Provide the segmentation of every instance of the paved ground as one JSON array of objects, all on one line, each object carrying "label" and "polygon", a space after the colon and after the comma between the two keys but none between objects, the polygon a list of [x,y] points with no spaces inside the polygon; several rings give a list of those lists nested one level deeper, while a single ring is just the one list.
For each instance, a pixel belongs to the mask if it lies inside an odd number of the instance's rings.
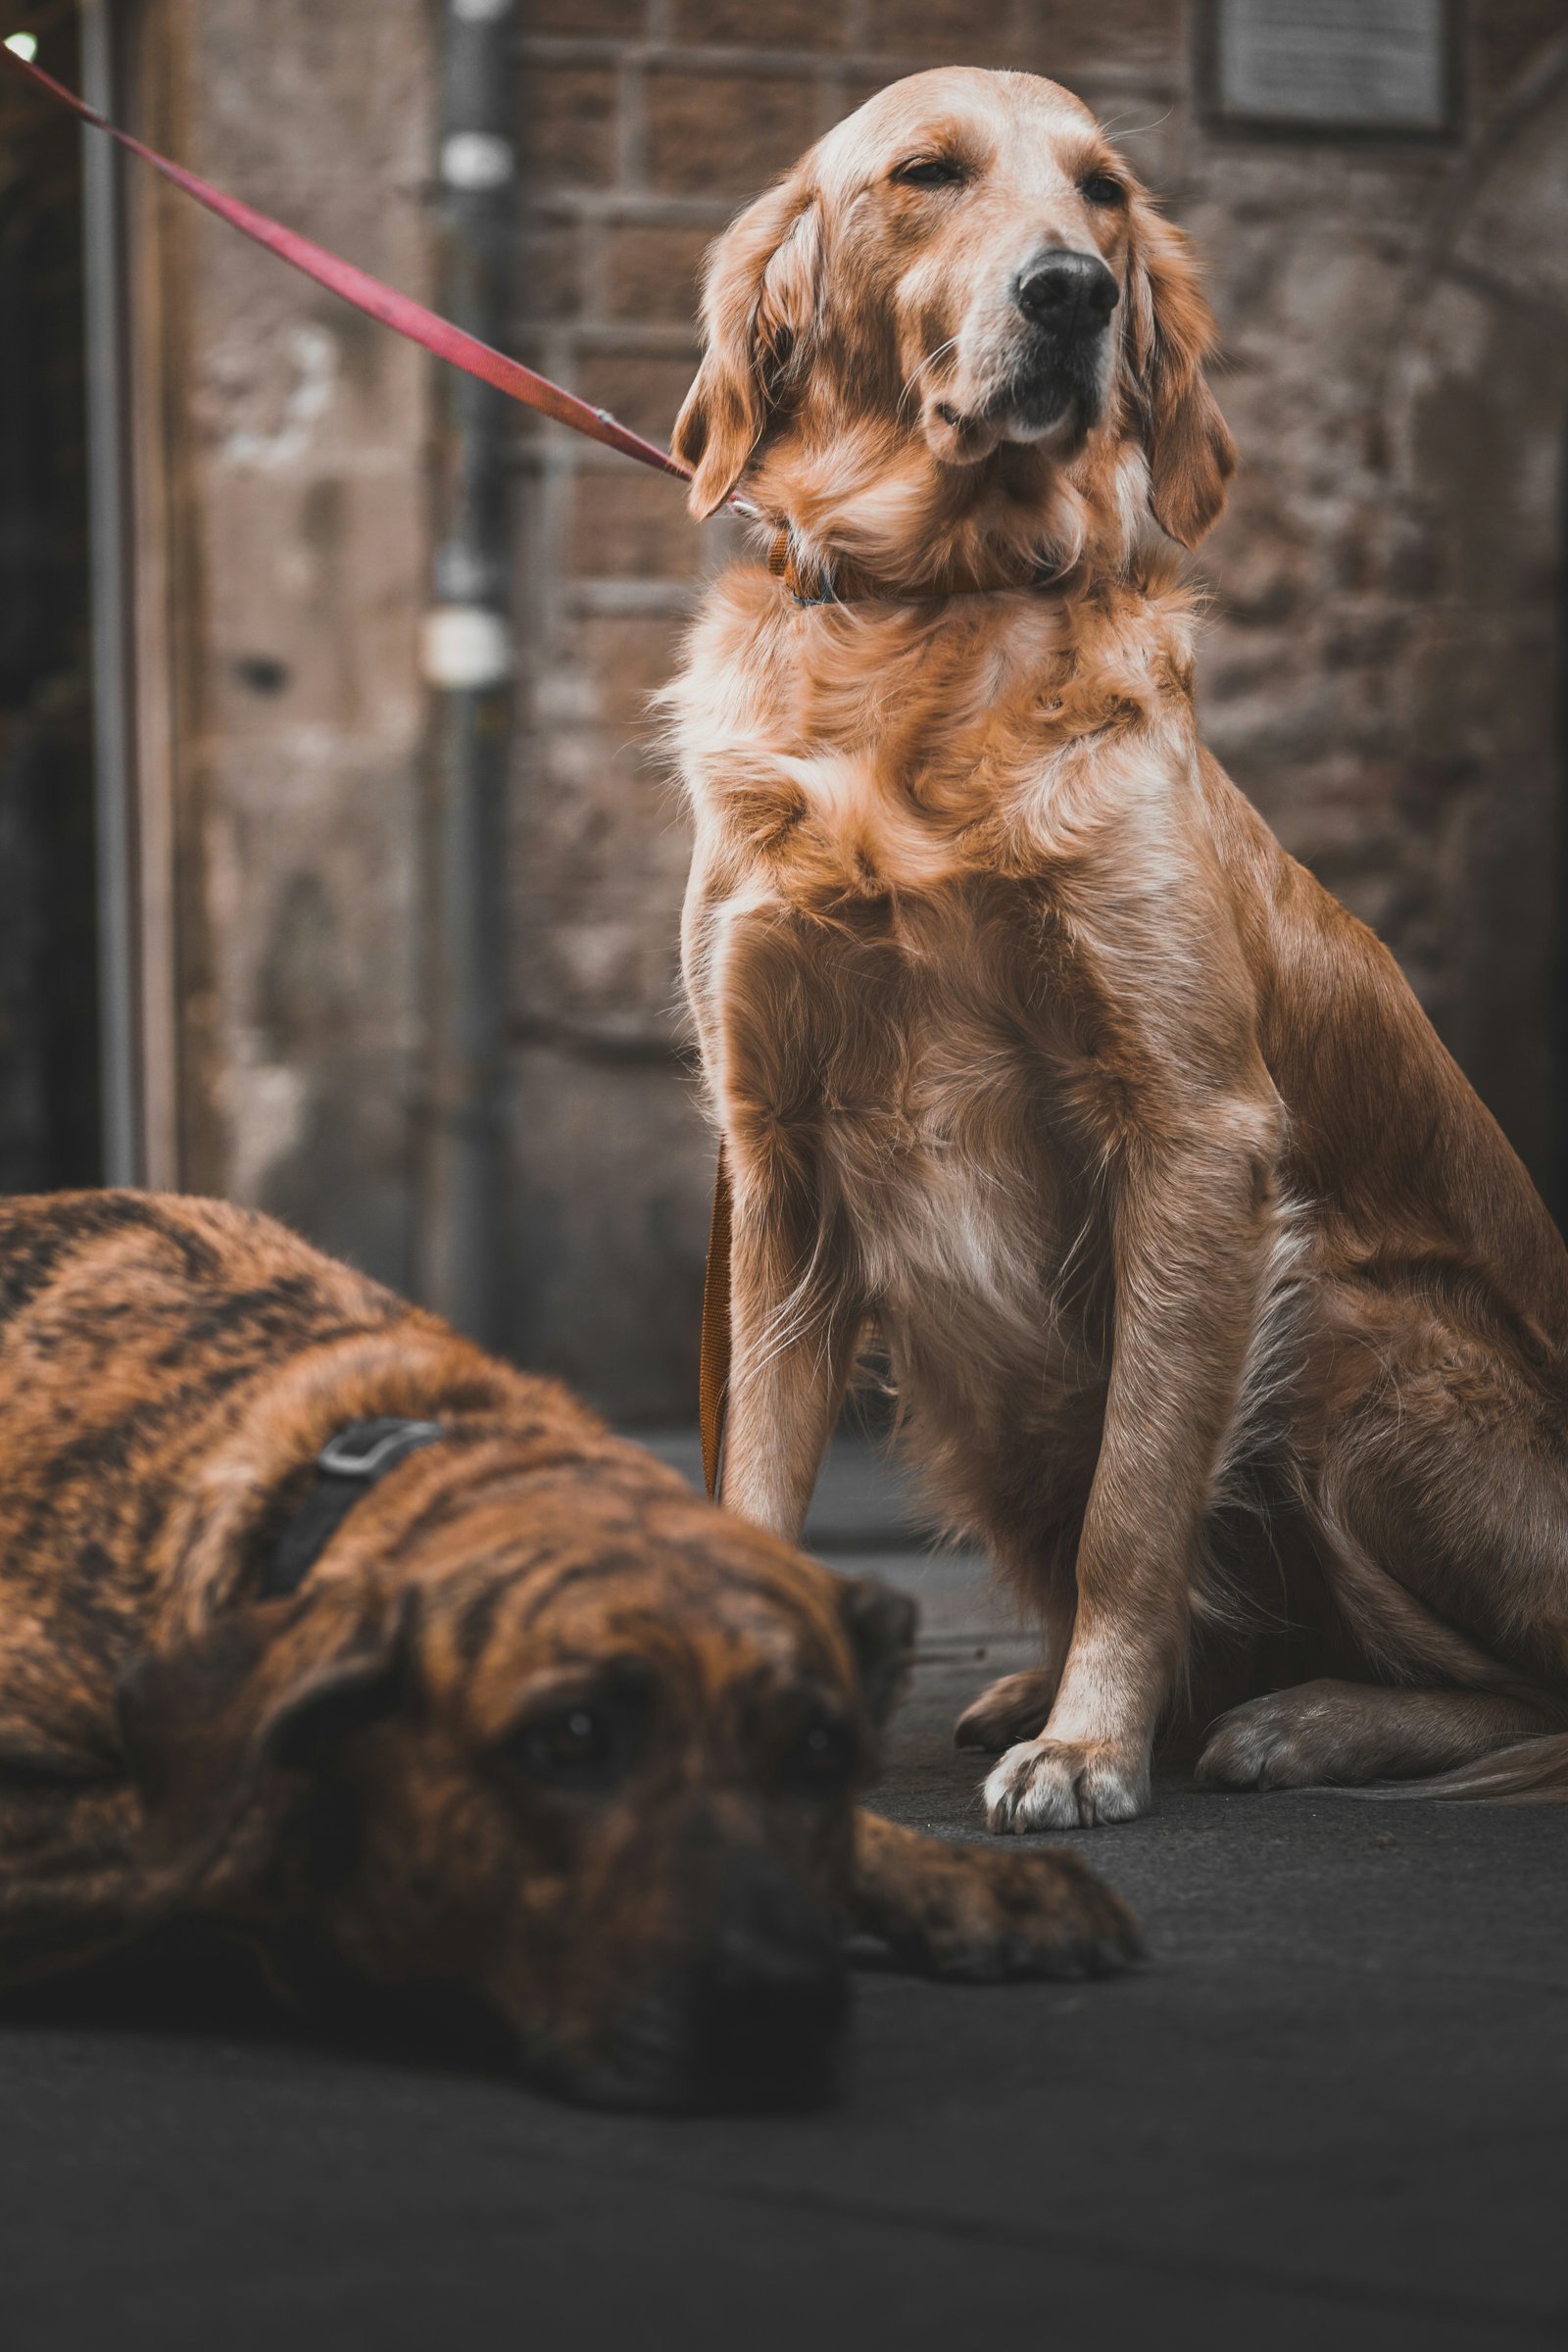
[{"label": "paved ground", "polygon": [[[1079,1841],[1145,1916],[1152,1958],[1137,1977],[1102,1985],[946,1989],[880,1976],[861,1981],[854,2077],[842,2107],[817,2117],[676,2122],[577,2113],[481,2076],[345,2054],[235,2012],[197,2031],[122,2015],[97,1998],[0,2023],[0,2341],[17,2352],[107,2336],[118,2352],[518,2346],[735,2348],[1031,2344],[1117,2352],[1122,2345],[1483,2349],[1568,2338],[1568,1811],[1368,1806],[1310,1796],[1204,1798],[1170,1788],[1151,1819]],[[951,1717],[984,1678],[1026,1656],[967,1563],[922,1558],[890,1500],[849,1461],[825,1482],[816,1539],[923,1592],[928,1634],[881,1800],[899,1819],[975,1836],[974,1767],[949,1746]]]}]

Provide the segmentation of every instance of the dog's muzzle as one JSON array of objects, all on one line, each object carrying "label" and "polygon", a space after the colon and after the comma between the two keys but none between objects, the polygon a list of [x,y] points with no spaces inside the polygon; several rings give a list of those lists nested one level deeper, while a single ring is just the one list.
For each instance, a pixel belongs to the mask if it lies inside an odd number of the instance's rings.
[{"label": "dog's muzzle", "polygon": [[722,1889],[719,1910],[698,1957],[668,1974],[619,2026],[609,2047],[595,2060],[557,2059],[533,2070],[547,2085],[570,2097],[608,2106],[707,2112],[801,2109],[821,2105],[835,2094],[850,1998],[841,1941],[808,1908],[790,1880],[764,1858],[736,1863]]},{"label": "dog's muzzle", "polygon": [[713,1942],[683,1988],[685,2063],[690,2100],[700,2107],[772,2107],[816,2105],[834,2089],[840,2041],[848,2011],[848,1984],[840,1943],[807,1907],[788,1879],[763,1860],[750,1860],[737,1865],[728,1879]]},{"label": "dog's muzzle", "polygon": [[1012,302],[1023,326],[1003,406],[1026,431],[1042,432],[1069,418],[1083,430],[1097,418],[1103,395],[1105,333],[1121,293],[1115,276],[1098,256],[1061,249],[1047,249],[1037,253],[1013,280]]}]

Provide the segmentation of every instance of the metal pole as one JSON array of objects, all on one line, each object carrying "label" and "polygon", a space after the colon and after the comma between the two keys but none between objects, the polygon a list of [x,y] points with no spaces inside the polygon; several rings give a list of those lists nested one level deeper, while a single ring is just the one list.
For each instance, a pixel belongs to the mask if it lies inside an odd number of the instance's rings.
[{"label": "metal pole", "polygon": [[[503,1293],[499,1098],[503,1040],[505,797],[512,702],[511,534],[507,490],[512,407],[502,395],[462,372],[442,368],[438,378],[439,424],[434,600],[426,619],[423,661],[433,706],[427,869],[425,880],[426,1106],[419,1205],[419,1286],[426,1300],[475,1338],[494,1341]],[[518,195],[514,102],[514,0],[441,0],[440,309],[466,329],[490,343],[508,342]]]},{"label": "metal pole", "polygon": [[[1557,595],[1554,750],[1556,754],[1556,788],[1554,797],[1556,894],[1552,998],[1549,1020],[1553,1089],[1551,1208],[1561,1231],[1568,1239],[1568,589],[1559,578]],[[1566,471],[1559,485],[1559,529],[1568,545],[1568,475]],[[1568,438],[1568,422],[1565,418],[1565,442]]]},{"label": "metal pole", "polygon": [[[126,355],[123,284],[123,217],[121,157],[111,142],[85,126],[82,132],[89,480],[90,581],[102,1175],[110,1186],[146,1182],[141,1096],[137,846],[132,691],[132,608],[129,562],[129,492],[124,432]],[[119,112],[111,0],[81,0],[80,21],[82,94],[100,112]]]}]

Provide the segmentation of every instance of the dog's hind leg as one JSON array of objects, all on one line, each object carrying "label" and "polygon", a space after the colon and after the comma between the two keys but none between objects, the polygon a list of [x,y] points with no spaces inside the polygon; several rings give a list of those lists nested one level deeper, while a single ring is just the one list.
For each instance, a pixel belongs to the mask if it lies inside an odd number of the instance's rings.
[{"label": "dog's hind leg", "polygon": [[852,1934],[876,1939],[897,1968],[919,1974],[975,1981],[1102,1975],[1120,1967],[1141,1950],[1136,1918],[1074,1852],[1057,1848],[1026,1849],[958,1843],[924,1836],[861,1811],[856,1822],[856,1862],[848,1921]]},{"label": "dog's hind leg", "polygon": [[1329,1784],[1355,1785],[1383,1778],[1405,1778],[1446,1771],[1568,1724],[1568,1710],[1506,1693],[1477,1690],[1411,1690],[1321,1679],[1248,1701],[1222,1717],[1213,1727],[1196,1769],[1199,1785],[1218,1788],[1288,1788]]},{"label": "dog's hind leg", "polygon": [[[1506,1794],[1519,1778],[1509,1755],[1568,1727],[1568,1457],[1561,1405],[1510,1351],[1428,1301],[1381,1298],[1363,1349],[1339,1348],[1302,1462],[1301,1490],[1322,1568],[1339,1614],[1372,1668],[1396,1688],[1324,1681],[1251,1701],[1221,1720],[1200,1763],[1200,1777],[1211,1785],[1298,1786],[1441,1773],[1465,1782],[1441,1793]],[[1568,1793],[1568,1769],[1545,1768],[1530,1781],[1536,1794]]]}]

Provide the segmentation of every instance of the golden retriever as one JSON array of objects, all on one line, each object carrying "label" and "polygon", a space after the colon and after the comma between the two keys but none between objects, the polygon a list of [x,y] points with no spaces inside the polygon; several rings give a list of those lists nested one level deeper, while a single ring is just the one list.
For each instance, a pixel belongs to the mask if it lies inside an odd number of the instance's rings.
[{"label": "golden retriever", "polygon": [[1042,1669],[996,1686],[960,1721],[959,1740],[1004,1751],[985,1786],[996,1829],[1124,1821],[1147,1807],[1155,1732],[1231,1706],[1200,1752],[1204,1783],[1260,1787],[1439,1774],[1447,1793],[1568,1795],[1568,1253],[1513,1153],[1432,1032],[1389,954],[1284,852],[1200,743],[1193,700],[1193,611],[1178,564],[1220,514],[1234,450],[1202,371],[1214,331],[1188,248],[1074,96],[1025,74],[952,70],[904,80],[834,128],[718,242],[706,282],[706,355],[676,426],[699,515],[740,487],[773,531],[772,563],[737,563],[710,590],[667,704],[697,838],[684,924],[684,974],[733,1187],[733,1336],[723,1498],[778,1535],[796,1534],[858,1350],[874,1331],[916,1456],[952,1522],[984,1541],[1045,1628]]}]

